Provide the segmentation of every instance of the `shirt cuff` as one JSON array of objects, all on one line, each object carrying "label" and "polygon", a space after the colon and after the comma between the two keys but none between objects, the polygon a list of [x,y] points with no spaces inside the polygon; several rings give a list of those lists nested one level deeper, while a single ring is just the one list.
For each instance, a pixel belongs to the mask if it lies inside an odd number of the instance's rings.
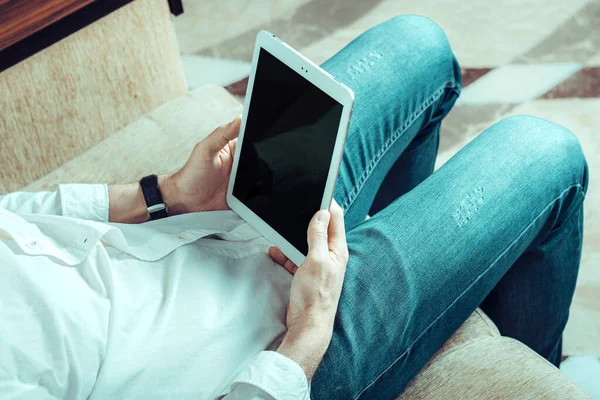
[{"label": "shirt cuff", "polygon": [[62,215],[75,218],[104,222],[108,222],[109,201],[108,196],[108,187],[104,184],[60,184],[59,189]]},{"label": "shirt cuff", "polygon": [[253,358],[249,364],[239,373],[233,381],[230,387],[233,388],[238,384],[245,383],[259,388],[272,397],[277,400],[310,400],[310,386],[305,374],[301,367],[295,362],[287,357],[277,352],[271,351],[263,351]]}]

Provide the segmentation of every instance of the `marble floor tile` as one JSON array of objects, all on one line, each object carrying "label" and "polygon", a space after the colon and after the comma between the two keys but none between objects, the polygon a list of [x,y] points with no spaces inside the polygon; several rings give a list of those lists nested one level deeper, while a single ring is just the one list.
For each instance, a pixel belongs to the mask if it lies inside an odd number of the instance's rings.
[{"label": "marble floor tile", "polygon": [[591,0],[574,15],[564,23],[555,27],[554,31],[535,46],[514,61],[516,63],[535,63],[578,62],[584,62],[600,50],[600,0]]},{"label": "marble floor tile", "polygon": [[354,29],[353,23],[350,27],[347,27],[337,30],[326,37],[309,44],[299,49],[300,52],[309,59],[317,64],[321,64],[335,54],[354,39],[360,35],[365,30],[358,29]]},{"label": "marble floor tile", "polygon": [[[543,99],[562,98],[600,98],[600,67],[588,67],[581,70],[542,96]],[[600,109],[598,113],[600,119]]]},{"label": "marble floor tile", "polygon": [[474,0],[460,1],[416,0],[385,0],[353,23],[310,45],[303,50],[310,54],[310,58],[321,61],[327,58],[324,54],[332,55],[352,39],[369,28],[399,14],[420,14],[431,18],[444,28],[460,63],[464,66],[473,67],[492,67],[505,64],[527,51],[553,32],[556,27],[568,20],[586,4],[589,0],[576,0],[567,2],[560,0],[530,0],[525,7],[522,2],[511,0],[500,0],[492,3]]},{"label": "marble floor tile", "polygon": [[188,87],[191,90],[201,86],[209,84],[225,86],[237,81],[248,76],[250,71],[251,63],[242,61],[212,58],[195,55],[182,55],[182,63]]},{"label": "marble floor tile", "polygon": [[243,60],[250,60],[252,56],[252,51],[256,34],[259,29],[268,29],[294,48],[299,49],[324,37],[328,36],[339,28],[350,24],[367,12],[382,0],[311,0],[299,5],[289,17],[275,18],[257,25],[246,31],[236,36],[209,47],[203,49],[201,54],[209,56]]},{"label": "marble floor tile", "polygon": [[464,89],[457,104],[489,104],[508,103],[517,104],[534,99],[543,94],[581,69],[581,64],[575,63],[558,63],[554,64],[535,64],[507,65],[494,69]]},{"label": "marble floor tile", "polygon": [[[598,53],[593,56],[593,57],[586,61],[585,65],[588,66],[592,67],[597,66],[595,67],[600,67],[600,50]],[[600,28],[600,27],[598,28],[599,30]]]},{"label": "marble floor tile", "polygon": [[556,27],[570,20],[587,2],[596,0],[529,0],[526,6],[513,0],[500,0],[492,3],[475,0],[457,1],[419,0],[369,0],[222,0],[185,0],[185,14],[174,19],[179,43],[183,53],[202,51],[202,55],[244,60],[249,60],[256,30],[264,28],[271,29],[297,49],[316,45],[309,50],[313,59],[321,61],[332,55],[350,40],[371,27],[399,14],[420,14],[430,17],[445,29],[462,65],[473,67],[490,67],[506,63],[533,47],[553,32]]},{"label": "marble floor tile", "polygon": [[499,120],[511,110],[515,106],[510,104],[493,104],[477,105],[470,104],[466,105],[456,105],[446,117],[442,123],[439,152],[435,168],[436,170],[453,156],[476,136],[495,122]]},{"label": "marble floor tile", "polygon": [[[183,0],[184,10],[183,14],[173,19],[178,42],[182,53],[194,53],[226,41],[262,26],[275,19],[284,18],[289,18],[294,14],[296,9],[311,0]],[[225,54],[223,58],[229,58]]]},{"label": "marble floor tile", "polygon": [[595,399],[600,399],[600,380],[597,378],[600,377],[600,359],[592,355],[586,355],[584,356],[577,356],[571,357],[560,365],[560,369],[565,375],[571,379],[591,396]]},{"label": "marble floor tile", "polygon": [[228,85],[224,88],[230,93],[235,96],[245,96],[247,92],[247,88],[249,81],[249,76],[238,81],[234,82],[229,85]]},{"label": "marble floor tile", "polygon": [[491,68],[461,68],[462,76],[462,87],[464,88],[491,71]]}]

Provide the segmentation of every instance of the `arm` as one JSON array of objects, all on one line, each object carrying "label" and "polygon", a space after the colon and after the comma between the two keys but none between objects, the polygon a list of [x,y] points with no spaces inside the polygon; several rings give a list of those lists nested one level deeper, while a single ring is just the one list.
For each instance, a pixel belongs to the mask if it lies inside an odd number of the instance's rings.
[{"label": "arm", "polygon": [[[238,117],[230,123],[217,128],[207,137],[195,146],[190,157],[182,169],[172,175],[163,175],[158,177],[158,183],[164,201],[168,208],[169,215],[175,215],[190,212],[221,210],[229,209],[226,202],[226,195],[240,124],[240,118]],[[144,222],[148,220],[145,203],[139,183],[133,184],[109,186],[109,218],[110,222],[135,223]]]},{"label": "arm", "polygon": [[33,213],[44,214],[61,215],[61,204],[59,192],[39,192],[35,193],[25,192],[15,192],[0,196],[0,209],[4,209],[16,213]]},{"label": "arm", "polygon": [[[131,223],[141,223],[149,220],[145,201],[139,183],[134,184],[114,185],[108,187],[109,205],[109,209],[108,214],[110,222]],[[168,208],[169,215],[177,215],[185,212],[185,209],[178,198],[174,178],[172,175],[162,175],[158,177],[158,183],[164,202]]]},{"label": "arm", "polygon": [[[176,173],[172,175],[163,175],[158,177],[158,183],[163,199],[169,210],[169,215],[175,215],[190,212],[221,210],[229,209],[226,202],[226,195],[240,124],[240,116],[231,122],[216,129],[207,137],[195,146],[190,157],[184,166]],[[146,206],[139,183],[133,184],[109,186],[109,218],[111,222],[138,223],[148,221]]]},{"label": "arm", "polygon": [[[0,196],[0,208],[19,214],[38,214],[67,216],[99,221],[106,221],[128,223],[140,223],[148,220],[145,203],[139,183],[134,184],[116,185],[111,186],[91,184],[80,184],[60,185],[58,190],[53,192],[16,192]],[[183,212],[175,194],[173,176],[159,176],[159,186],[165,202],[169,207],[169,214],[174,215]]]},{"label": "arm", "polygon": [[343,212],[334,199],[329,212],[321,210],[311,220],[308,230],[309,251],[305,260],[299,269],[276,248],[271,248],[269,252],[274,261],[283,266],[294,275],[286,319],[288,331],[277,351],[298,363],[310,381],[329,345],[333,331],[334,321],[340,297],[348,258]]},{"label": "arm", "polygon": [[[219,127],[206,138],[196,145],[190,157],[182,169],[175,174],[159,176],[159,186],[165,203],[168,207],[170,216],[190,212],[227,209],[226,194],[236,143],[240,119],[236,119],[230,123]],[[16,213],[25,214],[37,214],[60,215],[92,220],[128,223],[140,223],[148,220],[145,203],[139,183],[112,186],[102,185],[80,184],[60,185],[56,192],[18,192],[0,196],[0,208]]]},{"label": "arm", "polygon": [[106,221],[108,218],[108,201],[107,186],[99,184],[92,185],[84,184],[71,184],[69,185],[59,185],[59,190],[52,192],[15,192],[0,196],[0,209],[4,209],[17,214],[34,214],[59,215],[101,221]]},{"label": "arm", "polygon": [[[162,175],[158,177],[158,184],[165,203],[169,209],[169,215],[175,215],[189,212],[223,210],[229,209],[225,199],[227,192],[237,137],[240,127],[239,116],[228,124],[219,127],[195,146],[190,157],[181,170],[172,175]],[[109,218],[111,222],[136,223],[147,221],[146,205],[139,183],[112,186],[108,188],[109,204]]]},{"label": "arm", "polygon": [[274,261],[285,267],[290,272],[295,274],[292,283],[286,321],[288,330],[277,352],[262,352],[244,368],[234,380],[229,393],[223,400],[257,400],[290,399],[305,400],[310,398],[309,382],[316,371],[329,345],[333,332],[333,325],[340,297],[348,256],[343,215],[343,211],[334,201],[329,212],[321,210],[311,220],[308,231],[309,252],[302,266],[298,268],[277,249],[273,247],[268,251]]},{"label": "arm", "polygon": [[306,400],[310,399],[309,385],[304,372],[297,363],[279,353],[270,351],[263,351],[253,358],[249,364],[238,374],[231,384],[229,393],[222,399],[227,400],[270,400],[289,399]]}]

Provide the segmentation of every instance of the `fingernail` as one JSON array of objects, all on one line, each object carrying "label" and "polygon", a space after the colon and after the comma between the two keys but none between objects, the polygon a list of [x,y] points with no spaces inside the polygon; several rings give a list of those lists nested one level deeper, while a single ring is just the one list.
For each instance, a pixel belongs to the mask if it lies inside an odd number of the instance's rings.
[{"label": "fingernail", "polygon": [[318,222],[328,222],[329,218],[329,212],[325,210],[322,210],[318,212],[317,219]]}]

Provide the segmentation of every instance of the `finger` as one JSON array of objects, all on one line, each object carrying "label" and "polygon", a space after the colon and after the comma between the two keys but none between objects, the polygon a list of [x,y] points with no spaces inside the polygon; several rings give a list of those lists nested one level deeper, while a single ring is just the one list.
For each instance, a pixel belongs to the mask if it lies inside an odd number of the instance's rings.
[{"label": "finger", "polygon": [[269,248],[269,255],[272,259],[273,261],[282,266],[289,260],[281,251],[280,249],[274,246],[273,246]]},{"label": "finger", "polygon": [[281,250],[273,246],[269,248],[269,255],[273,260],[273,261],[282,266],[289,272],[292,274],[295,274],[298,268],[298,267],[281,252]]},{"label": "finger", "polygon": [[229,144],[229,142],[237,137],[239,133],[240,126],[241,120],[241,116],[237,116],[234,120],[227,124],[219,127],[212,132],[208,137],[208,147],[211,152],[215,153],[219,151]]},{"label": "finger", "polygon": [[238,137],[241,121],[241,115],[236,116],[233,120],[223,127],[224,135],[224,139],[228,142]]},{"label": "finger", "polygon": [[330,219],[330,213],[326,210],[319,210],[313,217],[310,222],[307,234],[308,238],[307,238],[309,250],[309,254],[312,252],[324,257],[328,255],[329,250],[328,241],[328,227]]},{"label": "finger", "polygon": [[235,139],[230,140],[228,144],[229,145],[231,154],[234,154],[236,149],[238,139],[237,138],[233,138]]},{"label": "finger", "polygon": [[331,220],[328,229],[328,238],[329,250],[347,259],[347,253],[348,253],[343,211],[334,199],[332,202],[330,208]]},{"label": "finger", "polygon": [[291,260],[289,260],[283,265],[285,269],[293,275],[297,272],[298,268]]}]

